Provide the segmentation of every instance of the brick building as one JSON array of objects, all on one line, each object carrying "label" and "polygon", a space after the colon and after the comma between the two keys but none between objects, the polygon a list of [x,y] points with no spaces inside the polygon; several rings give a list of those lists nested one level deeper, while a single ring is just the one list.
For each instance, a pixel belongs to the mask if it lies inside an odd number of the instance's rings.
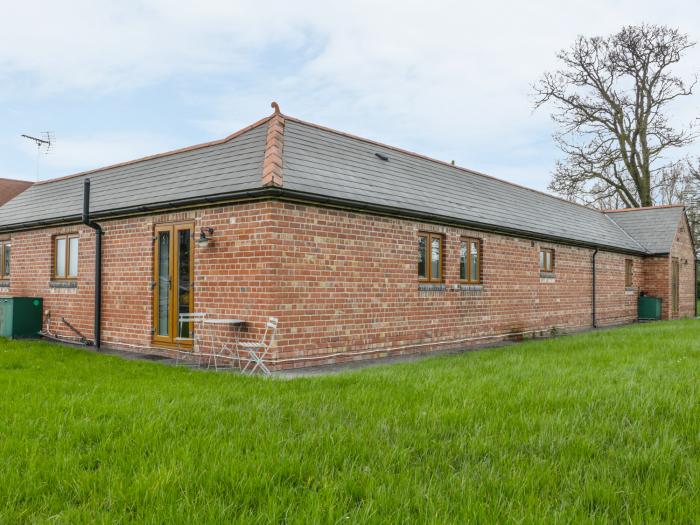
[{"label": "brick building", "polygon": [[[75,337],[63,318],[88,339],[96,339],[96,236],[101,236],[101,287],[99,339],[106,346],[152,352],[177,348],[178,314],[190,312],[245,319],[247,336],[258,336],[268,315],[280,318],[279,330],[270,365],[279,368],[307,366],[396,354],[437,350],[555,331],[570,331],[636,321],[639,293],[662,297],[664,319],[695,315],[695,272],[693,242],[683,207],[660,207],[626,211],[600,212],[469,170],[285,116],[275,107],[275,113],[225,139],[37,184],[0,207],[0,238],[12,253],[0,284],[1,295],[43,297],[45,308],[44,330],[61,338]],[[200,335],[209,350],[233,336],[224,327],[204,326]],[[91,179],[89,217],[83,217],[84,179]]]}]

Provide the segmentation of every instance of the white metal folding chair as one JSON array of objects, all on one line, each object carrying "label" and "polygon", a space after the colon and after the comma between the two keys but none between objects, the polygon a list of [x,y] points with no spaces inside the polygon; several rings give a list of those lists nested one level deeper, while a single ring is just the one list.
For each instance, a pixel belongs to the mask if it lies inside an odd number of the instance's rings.
[{"label": "white metal folding chair", "polygon": [[[178,345],[181,343],[192,343],[192,354],[198,357],[198,366],[201,367],[202,359],[203,355],[200,343],[199,329],[206,316],[204,313],[185,313],[178,316],[178,335],[175,340]],[[191,327],[189,333],[189,337],[184,336],[185,330],[185,326]],[[209,357],[208,367],[211,359],[211,354]],[[180,354],[178,350],[178,363]]]},{"label": "white metal folding chair", "polygon": [[265,359],[275,339],[277,329],[278,319],[274,317],[270,317],[266,323],[265,331],[260,341],[248,340],[242,340],[237,343],[239,366],[242,361],[246,361],[246,365],[240,369],[245,374],[252,365],[249,373],[252,374],[259,368],[267,375],[272,374],[265,363]]}]

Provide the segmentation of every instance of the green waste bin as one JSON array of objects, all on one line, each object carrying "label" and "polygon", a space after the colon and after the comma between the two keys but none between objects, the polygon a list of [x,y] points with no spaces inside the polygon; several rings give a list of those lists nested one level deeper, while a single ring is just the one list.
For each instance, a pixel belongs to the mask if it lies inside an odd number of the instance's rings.
[{"label": "green waste bin", "polygon": [[650,296],[641,296],[640,294],[638,301],[638,316],[639,320],[661,320],[662,302],[661,298]]},{"label": "green waste bin", "polygon": [[37,337],[42,327],[42,310],[43,304],[41,298],[19,297],[0,297],[0,336],[8,338],[28,338]]}]

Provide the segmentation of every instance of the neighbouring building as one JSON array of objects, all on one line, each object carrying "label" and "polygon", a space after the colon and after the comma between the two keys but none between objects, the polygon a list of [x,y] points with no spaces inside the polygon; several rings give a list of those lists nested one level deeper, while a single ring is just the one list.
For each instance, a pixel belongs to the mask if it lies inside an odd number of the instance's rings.
[{"label": "neighbouring building", "polygon": [[[95,338],[96,223],[102,230],[101,344],[151,353],[182,347],[176,340],[179,313],[198,312],[219,318],[234,317],[248,321],[244,336],[259,337],[268,316],[279,317],[279,330],[269,363],[276,368],[308,366],[397,354],[438,350],[556,331],[571,331],[636,321],[639,293],[661,297],[663,319],[695,316],[695,271],[693,238],[682,206],[600,212],[454,165],[285,116],[275,106],[275,113],[221,140],[36,184],[0,207],[0,238],[12,253],[0,284],[1,295],[43,297],[46,331],[64,338],[76,336],[64,320],[89,339]],[[233,336],[227,328],[205,325],[199,335],[211,350]],[[91,180],[90,216],[83,220],[84,179]]]},{"label": "neighbouring building", "polygon": [[[9,201],[31,186],[32,182],[5,178],[0,178],[0,206]],[[11,245],[8,239],[0,237],[0,279],[8,279],[10,274],[11,250]]]},{"label": "neighbouring building", "polygon": [[4,178],[0,178],[0,205],[4,204],[24,191],[32,185],[32,183],[27,181]]}]

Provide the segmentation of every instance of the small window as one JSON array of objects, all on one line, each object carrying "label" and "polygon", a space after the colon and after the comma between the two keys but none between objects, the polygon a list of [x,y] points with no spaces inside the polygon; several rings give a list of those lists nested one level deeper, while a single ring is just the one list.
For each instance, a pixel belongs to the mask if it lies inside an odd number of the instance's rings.
[{"label": "small window", "polygon": [[54,253],[55,257],[54,272],[55,279],[75,279],[78,275],[79,240],[77,235],[63,235],[54,237]]},{"label": "small window", "polygon": [[419,238],[419,246],[418,275],[420,280],[427,280],[427,262],[428,258],[427,255],[428,235],[420,235]]},{"label": "small window", "polygon": [[469,284],[481,284],[481,242],[479,239],[467,238],[461,239],[460,250],[460,280]]},{"label": "small window", "polygon": [[540,249],[540,271],[544,273],[554,273],[554,261],[555,257],[553,249]]},{"label": "small window", "polygon": [[633,260],[627,259],[625,262],[625,288],[629,288],[633,287]]},{"label": "small window", "polygon": [[0,246],[0,277],[7,279],[10,277],[11,247],[10,241],[2,241],[2,244]]},{"label": "small window", "polygon": [[419,280],[427,282],[442,282],[443,252],[443,236],[439,234],[435,234],[421,233],[418,238],[419,257],[418,260],[418,272]]}]

